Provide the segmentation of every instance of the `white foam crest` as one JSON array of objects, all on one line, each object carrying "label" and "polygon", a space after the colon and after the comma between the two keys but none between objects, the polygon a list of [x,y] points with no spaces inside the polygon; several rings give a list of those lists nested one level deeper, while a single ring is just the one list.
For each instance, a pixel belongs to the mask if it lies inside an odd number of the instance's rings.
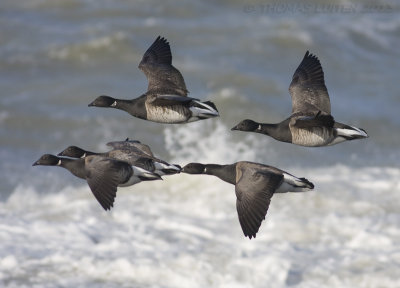
[{"label": "white foam crest", "polygon": [[[266,219],[262,224],[256,239],[250,241],[243,236],[236,213],[234,187],[212,176],[183,174],[166,177],[164,181],[143,182],[128,188],[118,189],[115,207],[109,212],[104,212],[85,183],[79,188],[68,186],[58,192],[42,194],[31,187],[20,185],[6,202],[0,203],[0,243],[0,283],[7,283],[11,286],[45,286],[49,283],[59,286],[110,287],[140,286],[153,287],[285,287],[293,285],[297,287],[359,287],[361,282],[366,288],[370,282],[396,288],[400,283],[396,271],[396,264],[400,259],[397,252],[400,239],[398,204],[400,200],[400,169],[392,167],[351,168],[343,165],[329,167],[305,168],[292,171],[295,175],[305,176],[316,185],[315,191],[274,195]],[[214,127],[212,135],[217,135],[221,128]],[[195,136],[197,132],[186,132],[190,136]],[[222,161],[230,154],[219,156]],[[186,139],[178,143],[192,142]]]},{"label": "white foam crest", "polygon": [[173,157],[173,161],[182,163],[186,162],[219,163],[223,164],[232,163],[241,160],[254,161],[257,157],[257,149],[262,143],[256,140],[254,136],[248,134],[244,136],[242,141],[238,142],[233,141],[231,130],[219,121],[214,121],[206,120],[200,121],[177,127],[167,127],[164,131],[164,135],[167,149]]}]

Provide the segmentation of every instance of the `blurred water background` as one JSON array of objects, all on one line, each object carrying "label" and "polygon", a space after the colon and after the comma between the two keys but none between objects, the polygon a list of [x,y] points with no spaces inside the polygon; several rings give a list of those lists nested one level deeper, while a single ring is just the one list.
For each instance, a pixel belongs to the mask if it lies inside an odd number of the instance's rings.
[{"label": "blurred water background", "polygon": [[[156,1],[28,0],[22,1],[2,0],[0,4],[0,239],[0,286],[5,287],[400,287],[400,179],[400,115],[399,111],[400,31],[399,4],[395,1],[218,1]],[[302,194],[275,195],[266,218],[255,240],[244,239],[236,214],[234,187],[211,176],[176,175],[157,182],[149,182],[118,190],[114,209],[110,212],[103,211],[85,182],[58,168],[30,166],[44,153],[57,153],[72,144],[89,150],[106,151],[105,143],[127,137],[149,144],[156,155],[170,162],[182,165],[192,162],[228,164],[243,159],[275,166],[312,181],[316,186],[315,191]],[[279,122],[290,114],[291,104],[288,88],[293,73],[307,50],[321,58],[332,106],[332,113],[338,121],[366,129],[371,138],[323,148],[307,148],[278,142],[262,135],[229,131],[242,119],[249,118],[262,122]],[[220,118],[175,126],[146,122],[121,111],[86,107],[94,98],[103,94],[125,99],[135,98],[145,92],[148,82],[137,66],[144,52],[158,35],[166,37],[171,45],[174,65],[183,73],[191,97],[214,101],[220,112]]]}]

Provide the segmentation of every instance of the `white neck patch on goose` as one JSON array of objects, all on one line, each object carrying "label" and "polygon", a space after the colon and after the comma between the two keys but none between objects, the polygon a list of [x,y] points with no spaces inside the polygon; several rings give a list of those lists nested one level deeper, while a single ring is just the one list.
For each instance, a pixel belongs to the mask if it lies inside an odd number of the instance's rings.
[{"label": "white neck patch on goose", "polygon": [[62,161],[61,160],[60,158],[57,164],[57,166],[60,166]]},{"label": "white neck patch on goose", "polygon": [[111,105],[111,107],[115,107],[117,105],[117,101],[114,101]]}]

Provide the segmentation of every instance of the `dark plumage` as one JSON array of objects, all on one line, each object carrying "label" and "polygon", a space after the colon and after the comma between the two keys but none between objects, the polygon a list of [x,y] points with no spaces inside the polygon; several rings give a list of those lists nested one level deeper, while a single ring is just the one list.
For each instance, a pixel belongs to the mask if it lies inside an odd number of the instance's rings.
[{"label": "dark plumage", "polygon": [[150,147],[137,141],[118,141],[110,143],[117,147],[107,152],[99,153],[85,150],[76,146],[70,146],[68,147],[58,154],[58,156],[63,156],[75,158],[84,158],[90,155],[98,155],[127,162],[131,165],[139,167],[148,171],[153,172],[161,176],[164,175],[170,175],[180,173],[181,167],[178,165],[166,163],[167,162],[153,156]]},{"label": "dark plumage", "polygon": [[124,187],[133,185],[142,181],[162,179],[159,175],[135,166],[130,165],[126,162],[101,156],[94,155],[88,156],[83,159],[72,159],[59,157],[49,154],[44,154],[40,159],[33,163],[33,166],[39,165],[50,166],[58,166],[66,169],[79,178],[86,180],[95,197],[104,209],[108,211],[112,207],[116,196],[117,186]]},{"label": "dark plumage", "polygon": [[297,192],[307,191],[313,189],[314,185],[305,178],[298,178],[284,171],[274,167],[257,163],[241,161],[230,165],[205,164],[197,163],[190,163],[183,167],[182,172],[190,174],[206,174],[216,176],[222,180],[234,185],[237,199],[236,204],[239,220],[241,226],[245,236],[251,238],[256,236],[262,221],[264,220],[270,203],[270,200],[274,193]]},{"label": "dark plumage", "polygon": [[128,100],[116,99],[109,96],[100,96],[88,105],[90,106],[119,109],[127,112],[133,116],[142,119],[160,123],[174,124],[191,122],[219,116],[216,106],[211,101],[201,102],[198,99],[187,97],[188,92],[183,78],[181,74],[172,64],[172,57],[169,44],[166,39],[159,36],[145,53],[138,67],[144,72],[148,80],[148,91],[144,94],[136,99]]},{"label": "dark plumage", "polygon": [[327,89],[324,82],[324,74],[320,62],[316,56],[311,54],[307,51],[302,61],[293,76],[289,89],[292,100],[292,113],[290,117],[280,123],[272,124],[259,123],[248,119],[242,121],[231,129],[236,130],[254,132],[268,135],[279,141],[291,143],[304,146],[324,146],[333,145],[348,140],[367,138],[368,136],[365,130],[355,127],[336,122],[331,114],[331,110],[330,101]]},{"label": "dark plumage", "polygon": [[138,152],[139,153],[145,153],[143,154],[153,157],[155,156],[148,145],[144,144],[137,140],[129,140],[129,138],[125,138],[127,139],[123,141],[116,141],[108,142],[106,145],[113,148],[114,149],[133,149],[133,150]]},{"label": "dark plumage", "polygon": [[163,93],[167,92],[176,95],[185,96],[189,93],[186,87],[184,79],[180,72],[172,65],[172,56],[170,46],[166,39],[159,36],[147,50],[143,56],[141,61],[138,67],[146,76],[148,80],[148,90],[158,94],[159,92]]}]

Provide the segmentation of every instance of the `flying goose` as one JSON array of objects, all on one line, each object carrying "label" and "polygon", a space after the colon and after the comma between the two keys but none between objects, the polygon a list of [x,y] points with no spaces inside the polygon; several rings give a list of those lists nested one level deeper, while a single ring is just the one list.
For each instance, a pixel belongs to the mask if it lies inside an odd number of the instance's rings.
[{"label": "flying goose", "polygon": [[368,136],[365,130],[363,129],[336,122],[331,114],[331,107],[328,92],[324,82],[324,74],[319,60],[315,55],[311,54],[307,51],[302,61],[293,76],[289,89],[292,100],[292,113],[290,117],[280,123],[274,124],[268,124],[260,123],[247,119],[242,121],[230,130],[236,130],[260,133],[270,136],[279,141],[292,143],[303,146],[324,146],[333,145],[348,140],[367,138]]},{"label": "flying goose", "polygon": [[133,116],[138,118],[155,122],[171,124],[191,122],[219,116],[216,106],[210,101],[202,102],[198,99],[187,97],[188,91],[181,73],[172,65],[172,58],[170,46],[166,39],[158,36],[154,43],[147,49],[139,65],[139,69],[143,71],[148,80],[148,91],[144,94],[136,99],[128,100],[117,99],[104,95],[98,97],[91,103],[87,106],[92,106],[110,108],[114,108],[126,111]]},{"label": "flying goose", "polygon": [[106,210],[110,210],[113,206],[114,200],[116,196],[117,186],[121,187],[125,187],[133,185],[142,181],[162,179],[159,175],[145,170],[139,167],[133,166],[126,162],[101,156],[94,155],[85,157],[84,159],[72,159],[59,157],[49,154],[44,154],[35,162],[34,162],[32,166],[40,165],[47,166],[58,166],[66,169],[79,178],[86,180],[95,197],[103,208]]},{"label": "flying goose", "polygon": [[252,162],[242,161],[229,165],[206,164],[196,163],[190,163],[182,168],[182,173],[195,174],[204,174],[213,175],[228,183],[235,185],[235,190],[237,199],[236,204],[239,220],[241,226],[245,236],[250,238],[255,237],[263,220],[264,220],[272,197],[274,193],[297,192],[309,191],[315,186],[305,178],[298,178],[289,173],[274,167]]},{"label": "flying goose", "polygon": [[117,142],[110,142],[113,143],[119,143],[114,145],[120,148],[115,148],[107,152],[99,153],[88,151],[76,146],[70,146],[68,147],[58,154],[58,156],[70,157],[75,158],[84,158],[90,155],[98,155],[118,160],[127,162],[131,165],[133,165],[155,173],[161,176],[166,175],[170,175],[180,173],[181,169],[180,165],[170,164],[164,161],[153,156],[149,146],[136,142],[135,142],[130,145],[129,146],[127,142],[125,146],[121,143],[129,141],[121,141]]}]

